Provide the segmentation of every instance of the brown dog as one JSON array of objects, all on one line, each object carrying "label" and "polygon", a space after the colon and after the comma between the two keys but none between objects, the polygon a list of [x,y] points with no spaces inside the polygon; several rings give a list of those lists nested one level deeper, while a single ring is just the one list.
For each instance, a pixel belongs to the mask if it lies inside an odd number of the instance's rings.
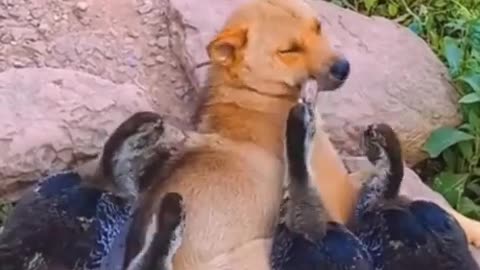
[{"label": "brown dog", "polygon": [[[349,66],[347,61],[332,51],[314,11],[301,0],[256,0],[237,9],[226,23],[223,29],[207,47],[212,64],[210,72],[210,88],[208,97],[200,110],[199,133],[191,134],[187,144],[187,152],[179,161],[168,181],[160,181],[146,196],[137,216],[147,218],[155,211],[161,196],[167,192],[178,192],[183,196],[186,209],[186,225],[183,243],[174,259],[174,270],[225,269],[268,269],[268,257],[271,243],[270,239],[276,220],[281,198],[282,180],[284,176],[284,129],[288,112],[299,97],[299,85],[309,78],[316,78],[322,90],[332,90],[338,88],[348,76]],[[349,216],[356,198],[357,190],[327,135],[319,129],[315,137],[312,166],[323,199],[334,220],[345,222]],[[480,238],[480,229],[473,230],[473,221],[465,219],[460,221],[472,240]],[[133,232],[146,222],[139,218],[132,227]]]}]

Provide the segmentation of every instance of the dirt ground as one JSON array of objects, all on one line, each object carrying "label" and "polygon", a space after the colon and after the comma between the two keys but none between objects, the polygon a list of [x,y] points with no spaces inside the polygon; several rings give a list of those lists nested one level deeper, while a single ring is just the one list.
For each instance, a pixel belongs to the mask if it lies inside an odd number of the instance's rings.
[{"label": "dirt ground", "polygon": [[163,0],[87,0],[83,1],[63,0],[0,0],[0,72],[13,68],[38,67],[48,67],[80,70],[119,83],[133,83],[149,91],[159,112],[187,121],[192,113],[185,109],[192,100],[192,87],[186,83],[181,67],[170,50],[170,46],[174,46],[171,41],[172,31],[167,18],[167,2]]}]

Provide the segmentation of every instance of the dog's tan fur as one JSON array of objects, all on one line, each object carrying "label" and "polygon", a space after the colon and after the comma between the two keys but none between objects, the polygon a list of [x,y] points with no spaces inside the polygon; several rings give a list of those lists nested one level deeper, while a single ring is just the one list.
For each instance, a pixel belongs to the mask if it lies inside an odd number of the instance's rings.
[{"label": "dog's tan fur", "polygon": [[[162,181],[146,195],[141,211],[152,211],[165,192],[178,192],[184,197],[187,215],[184,241],[174,259],[174,270],[257,269],[268,269],[268,256],[270,248],[270,239],[278,215],[284,171],[284,126],[288,112],[299,96],[299,84],[313,75],[322,78],[318,82],[328,85],[329,66],[340,57],[331,50],[314,12],[301,0],[255,0],[238,9],[226,23],[223,29],[209,45],[208,50],[212,63],[209,96],[200,111],[199,133],[191,134],[187,144],[188,149],[167,181]],[[356,199],[357,189],[326,134],[319,129],[315,137],[312,166],[325,205],[335,220],[343,222],[347,220]],[[462,223],[467,230],[473,223],[469,220]]]}]

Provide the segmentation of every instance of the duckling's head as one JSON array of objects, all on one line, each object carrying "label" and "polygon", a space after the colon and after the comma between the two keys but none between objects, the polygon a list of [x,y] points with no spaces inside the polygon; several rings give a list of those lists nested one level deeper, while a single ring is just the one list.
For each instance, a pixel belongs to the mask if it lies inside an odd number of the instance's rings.
[{"label": "duckling's head", "polygon": [[[388,181],[387,186],[387,194],[390,193],[393,195],[398,192],[398,190],[400,183],[403,178],[403,164],[401,144],[397,135],[390,125],[383,123],[369,125],[365,130],[364,130],[360,145],[370,162],[375,166],[377,175],[385,175]],[[383,180],[385,177],[381,177]]]},{"label": "duckling's head", "polygon": [[372,164],[376,164],[378,162],[383,159],[391,159],[393,156],[396,159],[401,159],[401,145],[399,140],[395,132],[392,127],[387,124],[383,123],[375,124],[368,125],[366,129],[364,130],[361,142],[361,147],[365,153],[367,157]]},{"label": "duckling's head", "polygon": [[118,196],[128,198],[136,198],[139,192],[144,190],[149,186],[152,176],[148,173],[155,168],[155,165],[162,166],[161,162],[167,162],[171,156],[175,154],[184,138],[183,132],[170,125],[165,124],[161,116],[153,112],[139,112],[134,114],[122,123],[112,134],[105,143],[99,166],[99,172],[102,178],[105,183],[106,189]]}]

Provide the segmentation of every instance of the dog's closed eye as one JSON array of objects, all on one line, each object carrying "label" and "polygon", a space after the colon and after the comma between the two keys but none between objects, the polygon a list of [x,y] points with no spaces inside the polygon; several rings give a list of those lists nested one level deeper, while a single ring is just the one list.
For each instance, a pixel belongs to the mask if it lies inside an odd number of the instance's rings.
[{"label": "dog's closed eye", "polygon": [[277,51],[281,54],[299,53],[303,51],[303,49],[298,43],[294,42],[293,42],[285,49],[280,49]]}]

